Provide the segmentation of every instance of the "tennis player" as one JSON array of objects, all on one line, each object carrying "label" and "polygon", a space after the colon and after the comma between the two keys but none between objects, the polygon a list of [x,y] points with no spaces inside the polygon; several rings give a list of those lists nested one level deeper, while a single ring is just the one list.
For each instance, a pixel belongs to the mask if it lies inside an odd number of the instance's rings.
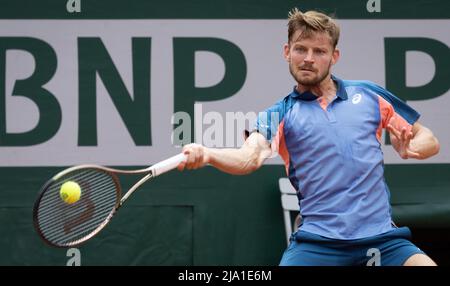
[{"label": "tennis player", "polygon": [[340,30],[335,20],[324,14],[314,11],[304,13],[294,8],[288,15],[288,42],[284,46],[284,56],[288,63],[290,71],[297,83],[292,92],[259,115],[254,129],[240,149],[223,149],[207,148],[198,144],[185,145],[183,151],[188,157],[187,162],[179,164],[178,169],[196,169],[209,164],[229,174],[247,174],[257,170],[275,151],[281,156],[285,164],[287,173],[298,194],[302,222],[298,231],[292,234],[289,245],[282,257],[280,265],[436,265],[431,259],[410,241],[411,233],[408,227],[396,227],[392,220],[388,186],[384,179],[383,154],[381,148],[381,133],[384,128],[389,132],[392,145],[403,159],[425,159],[439,153],[439,143],[430,130],[418,122],[419,114],[390,92],[371,82],[342,80],[330,73],[331,68],[339,60],[340,52],[337,48]]}]

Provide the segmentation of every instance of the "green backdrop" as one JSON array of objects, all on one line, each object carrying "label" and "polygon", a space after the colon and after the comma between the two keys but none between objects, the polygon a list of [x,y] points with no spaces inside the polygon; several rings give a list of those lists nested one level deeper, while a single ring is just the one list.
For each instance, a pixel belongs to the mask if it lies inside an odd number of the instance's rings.
[{"label": "green backdrop", "polygon": [[[230,176],[209,167],[197,171],[173,172],[165,175],[144,186],[130,199],[104,231],[81,248],[81,265],[277,265],[286,246],[278,180],[285,175],[283,166],[265,166],[253,174],[246,176]],[[68,14],[65,9],[66,1],[46,1],[19,0],[1,2],[0,19],[204,19],[226,19],[231,18],[248,19],[284,19],[288,10],[294,6],[336,13],[342,19],[378,18],[383,19],[448,19],[450,8],[449,1],[392,1],[382,0],[383,13],[363,13],[367,1],[269,1],[105,1],[82,1],[82,13]],[[44,244],[33,229],[32,220],[32,207],[40,186],[62,167],[0,167],[0,265],[65,265],[68,259],[65,249],[55,249]],[[394,218],[398,225],[408,225],[416,229],[427,228],[446,230],[450,228],[450,164],[423,164],[417,165],[386,165],[386,179],[390,187]]]}]

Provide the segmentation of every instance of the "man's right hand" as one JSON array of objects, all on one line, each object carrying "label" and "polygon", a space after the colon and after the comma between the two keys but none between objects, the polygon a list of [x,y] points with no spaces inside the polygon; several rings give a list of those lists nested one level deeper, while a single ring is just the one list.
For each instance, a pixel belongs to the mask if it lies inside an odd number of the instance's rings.
[{"label": "man's right hand", "polygon": [[194,143],[192,143],[184,146],[182,152],[186,155],[187,159],[183,162],[178,165],[178,170],[183,171],[185,168],[189,170],[194,169],[202,168],[203,167],[209,163],[208,148],[207,148],[202,145]]}]

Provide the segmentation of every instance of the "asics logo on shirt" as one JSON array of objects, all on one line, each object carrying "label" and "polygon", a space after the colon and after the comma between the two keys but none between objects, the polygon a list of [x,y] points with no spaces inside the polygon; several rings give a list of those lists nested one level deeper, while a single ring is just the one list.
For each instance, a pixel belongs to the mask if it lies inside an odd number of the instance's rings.
[{"label": "asics logo on shirt", "polygon": [[358,94],[354,94],[352,99],[352,103],[354,104],[358,104],[361,100],[362,97],[361,94],[357,93]]}]

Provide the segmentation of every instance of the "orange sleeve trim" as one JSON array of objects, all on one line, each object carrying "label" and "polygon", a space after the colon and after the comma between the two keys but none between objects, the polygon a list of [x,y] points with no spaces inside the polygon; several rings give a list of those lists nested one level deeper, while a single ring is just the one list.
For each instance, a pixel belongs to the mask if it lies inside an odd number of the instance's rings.
[{"label": "orange sleeve trim", "polygon": [[380,115],[380,123],[377,129],[376,134],[377,138],[381,143],[381,134],[383,127],[385,129],[390,122],[396,130],[401,131],[405,126],[408,133],[412,130],[412,125],[407,122],[403,117],[396,113],[392,105],[382,97],[378,96],[379,101]]},{"label": "orange sleeve trim", "polygon": [[271,146],[272,148],[272,152],[277,152],[283,160],[285,165],[286,170],[286,174],[289,175],[289,165],[290,159],[288,151],[286,145],[284,134],[284,119],[279,125],[276,136],[273,138]]}]

